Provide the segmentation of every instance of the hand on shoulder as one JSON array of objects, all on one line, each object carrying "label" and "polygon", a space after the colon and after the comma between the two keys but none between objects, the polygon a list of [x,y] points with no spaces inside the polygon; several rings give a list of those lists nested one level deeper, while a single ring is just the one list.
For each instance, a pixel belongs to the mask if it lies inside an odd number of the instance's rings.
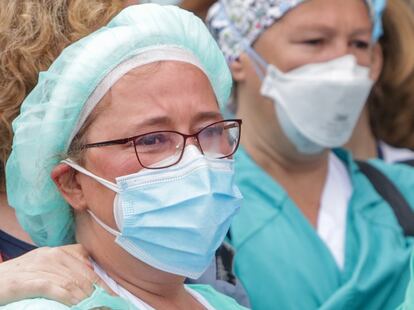
[{"label": "hand on shoulder", "polygon": [[16,301],[29,298],[42,297],[60,302],[66,305],[73,305],[78,303],[93,293],[93,284],[96,283],[105,288],[109,291],[109,289],[93,270],[86,251],[81,245],[68,245],[54,248],[44,247],[32,251],[15,259],[0,263],[0,288],[0,305],[4,305]]}]

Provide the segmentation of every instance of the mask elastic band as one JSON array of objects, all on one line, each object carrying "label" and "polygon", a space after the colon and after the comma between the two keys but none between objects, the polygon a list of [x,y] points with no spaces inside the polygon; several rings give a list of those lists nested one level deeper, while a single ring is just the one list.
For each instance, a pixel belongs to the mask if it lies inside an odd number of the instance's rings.
[{"label": "mask elastic band", "polygon": [[249,46],[246,46],[245,52],[246,52],[253,62],[254,67],[257,74],[261,81],[263,81],[265,77],[266,68],[267,66],[267,62],[255,51]]},{"label": "mask elastic band", "polygon": [[119,187],[115,184],[98,176],[95,175],[89,171],[79,165],[69,158],[66,159],[61,161],[61,163],[64,163],[68,165],[79,172],[84,174],[92,178],[104,186],[117,193],[121,191],[120,190]]},{"label": "mask elastic band", "polygon": [[94,219],[100,226],[108,232],[117,237],[121,236],[121,233],[112,228],[99,219],[91,210],[87,209],[87,211]]}]

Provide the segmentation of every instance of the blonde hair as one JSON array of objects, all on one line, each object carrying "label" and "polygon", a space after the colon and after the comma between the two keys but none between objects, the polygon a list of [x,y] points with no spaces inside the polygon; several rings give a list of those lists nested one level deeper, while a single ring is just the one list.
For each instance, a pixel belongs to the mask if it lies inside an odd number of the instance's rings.
[{"label": "blonde hair", "polygon": [[0,135],[1,139],[0,148],[0,192],[5,189],[5,180],[4,169],[6,161],[10,153],[13,136],[11,123],[18,114],[22,102],[29,92],[33,89],[37,82],[39,72],[46,70],[66,46],[83,37],[103,26],[124,7],[125,0],[14,0],[12,1],[0,1]]},{"label": "blonde hair", "polygon": [[414,59],[413,55],[414,47],[414,12],[407,3],[402,0],[389,0],[383,17],[384,29],[384,36],[379,40],[383,51],[384,60],[383,69],[379,79],[374,88],[368,101],[368,106],[370,114],[371,127],[375,137],[397,147],[403,147],[414,148]]}]

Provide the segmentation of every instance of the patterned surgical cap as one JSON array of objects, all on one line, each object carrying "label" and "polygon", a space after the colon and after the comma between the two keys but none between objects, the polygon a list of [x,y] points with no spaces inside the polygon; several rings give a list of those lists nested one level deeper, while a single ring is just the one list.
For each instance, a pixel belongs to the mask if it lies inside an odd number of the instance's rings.
[{"label": "patterned surgical cap", "polygon": [[[251,46],[261,33],[282,17],[289,11],[306,0],[218,0],[210,9],[207,18],[207,23],[213,35],[218,42],[229,63],[235,59],[245,50],[247,46]],[[386,4],[386,0],[365,0],[369,7],[371,17],[374,23],[372,38],[375,43],[382,34],[382,28],[381,17]]]}]

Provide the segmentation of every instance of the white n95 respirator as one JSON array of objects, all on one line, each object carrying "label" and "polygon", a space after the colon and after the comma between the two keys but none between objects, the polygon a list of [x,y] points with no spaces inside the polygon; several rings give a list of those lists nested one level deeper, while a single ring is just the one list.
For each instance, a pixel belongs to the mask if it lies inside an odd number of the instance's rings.
[{"label": "white n95 respirator", "polygon": [[274,102],[277,117],[281,127],[288,138],[298,151],[305,154],[317,154],[328,148],[340,147],[349,140],[372,87],[374,81],[369,78],[370,68],[358,65],[356,58],[352,55],[347,55],[327,62],[308,64],[285,73],[282,72],[273,65],[268,64],[251,48],[248,53],[252,58],[266,69],[266,74],[262,81],[261,94],[269,98]]}]

